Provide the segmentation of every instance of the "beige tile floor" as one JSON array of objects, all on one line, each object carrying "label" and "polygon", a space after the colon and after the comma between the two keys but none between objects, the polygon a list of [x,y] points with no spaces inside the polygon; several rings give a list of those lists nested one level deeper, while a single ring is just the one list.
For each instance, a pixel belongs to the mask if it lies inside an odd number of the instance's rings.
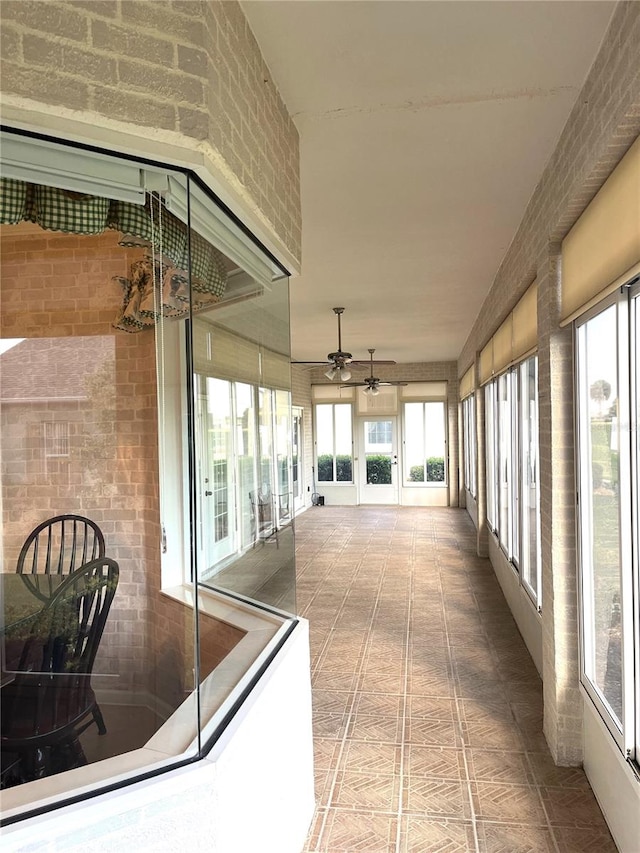
[{"label": "beige tile floor", "polygon": [[306,853],[459,853],[608,853],[616,849],[582,769],[554,767],[542,732],[542,683],[513,621],[488,561],[474,556],[475,529],[462,509],[314,507],[296,519],[296,536],[298,612],[310,619],[317,807],[305,849]]}]

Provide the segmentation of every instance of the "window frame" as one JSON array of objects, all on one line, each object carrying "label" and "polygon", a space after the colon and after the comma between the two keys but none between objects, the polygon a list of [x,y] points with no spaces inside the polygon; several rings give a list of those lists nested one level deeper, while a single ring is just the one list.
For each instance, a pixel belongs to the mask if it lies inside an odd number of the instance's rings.
[{"label": "window frame", "polygon": [[[449,452],[447,399],[421,399],[402,399],[401,414],[403,459],[402,488],[449,488]],[[425,446],[428,420],[425,406],[435,404],[442,406],[442,419],[444,442],[443,462],[444,470],[444,479],[439,481],[429,481],[427,477],[426,450]],[[423,455],[425,460],[423,481],[413,481],[409,478],[410,470],[407,449],[407,424],[406,409],[408,405],[422,405],[423,445]]]},{"label": "window frame", "polygon": [[[577,495],[577,529],[580,647],[580,681],[582,690],[595,707],[618,747],[628,760],[637,765],[640,754],[640,647],[639,633],[640,613],[638,607],[640,560],[638,524],[638,423],[632,424],[634,402],[637,419],[640,388],[637,364],[633,363],[633,346],[638,340],[637,318],[632,315],[633,307],[640,313],[640,285],[636,283],[634,287],[623,287],[574,321],[576,433],[575,456]],[[591,508],[587,496],[592,485],[590,443],[585,437],[585,425],[588,421],[588,403],[584,389],[586,351],[585,330],[588,323],[613,307],[615,312],[616,328],[616,367],[618,387],[619,493],[618,513],[619,529],[619,564],[621,636],[621,720],[617,719],[607,700],[588,672],[588,650],[592,620],[590,596],[593,580],[587,573],[592,570],[589,538],[591,531],[585,523],[585,515]],[[631,439],[635,429],[636,443]]]},{"label": "window frame", "polygon": [[[314,459],[316,484],[329,484],[333,486],[351,486],[355,485],[354,474],[355,457],[354,448],[354,430],[353,426],[354,414],[354,404],[350,401],[339,402],[328,400],[314,401],[313,418],[314,440]],[[320,480],[319,476],[318,453],[318,409],[322,406],[331,407],[331,426],[332,432],[331,439],[333,460],[332,464],[333,476],[331,480]],[[339,454],[336,449],[336,407],[349,407],[349,416],[348,420],[351,426],[350,444],[351,476],[350,480],[337,480],[337,456],[345,454]]]}]

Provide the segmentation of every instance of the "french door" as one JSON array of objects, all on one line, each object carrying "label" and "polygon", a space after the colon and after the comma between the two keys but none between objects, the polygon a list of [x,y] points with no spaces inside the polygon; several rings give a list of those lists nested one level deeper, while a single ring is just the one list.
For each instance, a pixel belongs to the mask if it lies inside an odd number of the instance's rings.
[{"label": "french door", "polygon": [[393,417],[378,416],[360,419],[358,458],[358,470],[359,504],[398,504],[398,496],[397,418]]}]

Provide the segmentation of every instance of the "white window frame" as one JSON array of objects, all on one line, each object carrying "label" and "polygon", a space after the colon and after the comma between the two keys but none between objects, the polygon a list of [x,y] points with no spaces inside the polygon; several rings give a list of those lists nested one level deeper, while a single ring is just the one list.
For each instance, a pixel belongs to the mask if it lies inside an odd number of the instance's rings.
[{"label": "white window frame", "polygon": [[[447,400],[435,398],[431,399],[403,399],[401,412],[403,456],[402,488],[448,488],[449,482],[449,453]],[[427,481],[426,458],[425,454],[425,479],[421,481],[412,481],[405,476],[409,473],[406,469],[406,450],[407,430],[406,405],[422,404],[423,436],[427,435],[427,422],[425,406],[433,403],[442,405],[444,440],[444,453],[443,457],[444,477],[443,481]]]},{"label": "white window frame", "polygon": [[[636,403],[635,414],[637,418],[637,396],[640,392],[637,373],[632,357],[639,336],[630,313],[635,299],[640,298],[640,285],[631,290],[623,288],[580,317],[574,324],[575,346],[576,446],[578,545],[580,647],[580,671],[582,688],[597,710],[615,742],[626,757],[637,765],[640,745],[640,665],[637,658],[640,653],[638,596],[640,589],[639,581],[638,522],[634,515],[638,510],[638,446],[631,441],[634,430],[637,438],[638,423],[632,424],[632,403]],[[583,385],[582,366],[585,362],[585,343],[583,331],[589,322],[612,306],[615,308],[617,327],[617,361],[619,436],[619,471],[620,577],[622,712],[620,721],[612,714],[598,687],[590,678],[587,668],[589,637],[592,623],[591,600],[591,564],[590,529],[586,515],[590,508],[589,496],[591,459],[589,442],[583,425],[588,422],[588,412]]]},{"label": "white window frame", "polygon": [[[316,487],[319,487],[320,483],[335,486],[353,486],[355,482],[354,477],[355,458],[354,447],[354,414],[352,402],[337,402],[329,400],[319,400],[314,403],[314,458]],[[318,459],[317,412],[318,406],[331,406],[332,432],[333,462],[333,480],[319,480]],[[350,411],[351,435],[351,480],[337,480],[337,467],[336,456],[343,455],[336,452],[336,406],[348,406]]]}]

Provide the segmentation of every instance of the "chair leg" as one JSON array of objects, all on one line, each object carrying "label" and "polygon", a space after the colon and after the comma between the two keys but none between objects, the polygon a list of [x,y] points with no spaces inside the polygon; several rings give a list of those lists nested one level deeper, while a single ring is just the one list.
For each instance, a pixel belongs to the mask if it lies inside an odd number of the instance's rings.
[{"label": "chair leg", "polygon": [[98,704],[96,703],[93,709],[93,718],[96,723],[98,730],[99,735],[104,735],[107,731],[103,716]]}]

